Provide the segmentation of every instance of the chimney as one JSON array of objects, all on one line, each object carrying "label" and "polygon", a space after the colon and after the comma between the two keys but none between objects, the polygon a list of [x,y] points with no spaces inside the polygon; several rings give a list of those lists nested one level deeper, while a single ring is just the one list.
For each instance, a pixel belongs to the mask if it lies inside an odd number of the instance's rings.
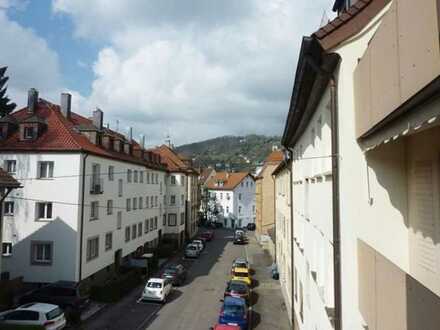
[{"label": "chimney", "polygon": [[38,103],[38,92],[35,88],[31,88],[28,92],[28,105],[27,112],[32,114],[35,113],[36,108]]},{"label": "chimney", "polygon": [[128,139],[130,143],[133,141],[133,131],[132,127],[129,127],[128,134]]},{"label": "chimney", "polygon": [[61,93],[61,111],[65,118],[70,119],[71,111],[71,98],[72,98],[71,94],[67,93]]},{"label": "chimney", "polygon": [[145,151],[145,136],[143,133],[141,141],[141,156],[140,154],[141,159],[145,160],[144,159]]},{"label": "chimney", "polygon": [[104,129],[103,128],[103,113],[100,109],[96,109],[93,113],[92,121],[94,126],[100,130]]}]

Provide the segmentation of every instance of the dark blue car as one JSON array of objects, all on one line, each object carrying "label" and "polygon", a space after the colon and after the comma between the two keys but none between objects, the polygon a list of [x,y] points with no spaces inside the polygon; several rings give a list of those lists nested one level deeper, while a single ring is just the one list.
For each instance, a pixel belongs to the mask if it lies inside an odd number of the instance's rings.
[{"label": "dark blue car", "polygon": [[237,325],[243,330],[248,330],[248,312],[245,300],[242,298],[226,296],[224,299],[222,308],[220,312],[219,321],[220,324]]}]

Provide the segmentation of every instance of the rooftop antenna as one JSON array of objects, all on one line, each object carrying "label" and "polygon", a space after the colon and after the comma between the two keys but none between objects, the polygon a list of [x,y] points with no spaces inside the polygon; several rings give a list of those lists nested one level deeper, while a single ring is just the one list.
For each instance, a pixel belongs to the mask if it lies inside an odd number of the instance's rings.
[{"label": "rooftop antenna", "polygon": [[119,120],[116,120],[116,132],[119,132]]},{"label": "rooftop antenna", "polygon": [[319,27],[321,28],[326,25],[328,24],[329,20],[329,18],[325,9],[324,9],[321,20],[320,25]]},{"label": "rooftop antenna", "polygon": [[165,143],[169,146],[167,147],[171,148],[171,139],[169,134],[167,134],[165,141]]}]

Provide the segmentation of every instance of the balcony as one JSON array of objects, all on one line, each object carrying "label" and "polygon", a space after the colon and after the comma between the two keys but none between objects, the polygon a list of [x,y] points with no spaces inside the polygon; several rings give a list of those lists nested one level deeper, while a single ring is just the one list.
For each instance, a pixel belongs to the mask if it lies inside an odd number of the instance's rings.
[{"label": "balcony", "polygon": [[96,195],[98,194],[102,194],[103,192],[103,179],[101,178],[99,179],[92,177],[90,181],[90,194]]}]

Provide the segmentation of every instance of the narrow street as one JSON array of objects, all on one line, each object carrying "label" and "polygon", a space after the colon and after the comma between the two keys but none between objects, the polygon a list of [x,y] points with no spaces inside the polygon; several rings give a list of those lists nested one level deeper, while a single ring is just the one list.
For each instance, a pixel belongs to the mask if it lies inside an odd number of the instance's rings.
[{"label": "narrow street", "polygon": [[[222,230],[215,230],[215,240],[208,243],[207,247],[200,258],[195,260],[183,260],[182,262],[188,270],[188,276],[185,285],[175,288],[168,303],[162,306],[156,303],[136,303],[143,287],[137,288],[120,302],[105,309],[96,316],[84,324],[83,329],[149,329],[153,330],[176,329],[207,330],[216,323],[226,283],[229,278],[230,267],[234,259],[241,256],[249,258],[251,265],[261,256],[262,252],[257,245],[252,233],[249,233],[251,244],[242,246],[232,245],[232,231]],[[267,308],[261,304],[265,299],[255,293],[254,303],[252,317],[254,329],[264,329],[266,325],[271,324],[280,325],[272,329],[287,329],[287,313],[279,308],[282,300],[278,282],[273,281],[272,290],[277,292],[271,295],[271,301],[268,307],[278,309],[277,313],[268,320],[262,315]],[[261,275],[268,281],[268,275],[258,273],[266,272],[265,267],[259,266],[255,276],[257,280]],[[256,252],[253,256],[248,256],[248,250]],[[258,285],[254,290],[258,292]]]}]

